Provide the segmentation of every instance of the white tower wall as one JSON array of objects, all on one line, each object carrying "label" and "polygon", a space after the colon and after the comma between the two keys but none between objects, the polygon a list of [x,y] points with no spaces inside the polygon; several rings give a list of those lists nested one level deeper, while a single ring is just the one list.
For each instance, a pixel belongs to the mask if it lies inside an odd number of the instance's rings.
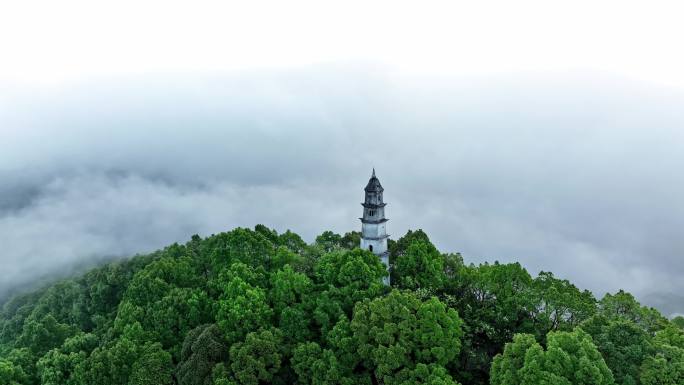
[{"label": "white tower wall", "polygon": [[361,249],[369,250],[379,257],[381,261],[385,266],[388,272],[388,276],[384,278],[384,284],[390,285],[389,270],[389,254],[387,246],[387,242],[388,236],[386,232],[386,222],[389,220],[385,218],[385,204],[383,200],[383,189],[373,170],[372,176],[365,189],[365,197],[363,205],[363,217],[361,218],[362,226],[362,234],[360,242]]}]

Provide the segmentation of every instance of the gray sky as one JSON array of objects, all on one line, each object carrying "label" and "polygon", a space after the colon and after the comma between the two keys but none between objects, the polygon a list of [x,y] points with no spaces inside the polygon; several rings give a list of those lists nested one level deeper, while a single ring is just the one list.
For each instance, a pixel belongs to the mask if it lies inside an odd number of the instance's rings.
[{"label": "gray sky", "polygon": [[343,69],[321,66],[298,70],[131,77],[52,89],[39,95],[19,89],[6,93],[0,112],[2,123],[0,230],[3,287],[35,278],[38,274],[62,268],[82,259],[149,251],[175,241],[186,241],[194,232],[204,235],[262,222],[281,231],[290,228],[309,241],[327,228],[340,232],[358,229],[362,190],[374,166],[386,190],[390,233],[398,237],[410,228],[424,228],[443,251],[461,251],[468,262],[521,261],[533,274],[547,269],[599,294],[624,288],[655,304],[663,296],[679,302],[667,312],[681,309],[684,242],[681,237],[684,185],[680,171],[684,162],[684,95],[676,90],[652,86],[595,73],[555,74],[512,74],[508,77],[456,79],[408,79],[389,76],[376,68]]},{"label": "gray sky", "polygon": [[83,0],[46,3],[30,0],[3,5],[0,11],[0,225],[0,293],[77,264],[152,250],[196,233],[204,235],[258,223],[298,232],[309,242],[326,228],[341,232],[357,229],[363,188],[374,166],[386,190],[390,233],[397,237],[410,228],[424,228],[442,251],[461,251],[468,262],[519,261],[533,273],[548,270],[598,294],[623,288],[669,313],[684,312],[683,253],[684,130],[684,51],[675,49],[684,33],[679,2],[658,2],[647,9],[625,1],[577,2],[562,8],[545,1],[496,2],[396,2],[255,1],[240,5],[210,1],[187,2],[125,0],[106,6]]}]

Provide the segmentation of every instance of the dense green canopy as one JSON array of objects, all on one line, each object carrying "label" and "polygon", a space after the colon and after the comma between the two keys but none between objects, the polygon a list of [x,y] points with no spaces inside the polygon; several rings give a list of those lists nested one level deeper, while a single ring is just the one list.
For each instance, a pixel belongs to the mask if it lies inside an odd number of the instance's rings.
[{"label": "dense green canopy", "polygon": [[80,275],[10,299],[0,308],[0,385],[91,385],[215,385],[304,384],[321,385],[384,384],[477,385],[596,384],[643,385],[684,384],[684,322],[681,317],[670,322],[656,311],[642,306],[627,292],[608,294],[600,300],[546,271],[534,277],[519,264],[466,265],[459,254],[442,254],[420,229],[389,243],[392,288],[381,284],[388,272],[373,253],[358,249],[359,232],[337,234],[326,230],[310,245],[290,230],[282,234],[259,224],[253,230],[242,228],[204,238],[195,235],[184,245],[175,244],[156,252],[104,265]]}]

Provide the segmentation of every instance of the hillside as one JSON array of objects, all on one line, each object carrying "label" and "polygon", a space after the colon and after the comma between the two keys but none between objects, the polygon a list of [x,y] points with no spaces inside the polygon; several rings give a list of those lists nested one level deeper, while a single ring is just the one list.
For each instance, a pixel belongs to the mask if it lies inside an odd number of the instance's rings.
[{"label": "hillside", "polygon": [[290,231],[281,234],[260,225],[252,229],[239,228],[203,239],[196,235],[184,245],[174,244],[156,252],[108,264],[37,291],[12,298],[3,305],[0,315],[0,385],[67,384],[153,385],[362,384],[474,384],[512,385],[523,384],[684,384],[684,335],[681,318],[670,322],[654,309],[643,307],[629,294],[622,291],[599,299],[546,271],[533,278],[520,264],[465,264],[459,254],[440,253],[420,229],[389,243],[392,287],[381,284],[387,271],[374,254],[358,249],[359,233],[322,233],[311,246]]}]

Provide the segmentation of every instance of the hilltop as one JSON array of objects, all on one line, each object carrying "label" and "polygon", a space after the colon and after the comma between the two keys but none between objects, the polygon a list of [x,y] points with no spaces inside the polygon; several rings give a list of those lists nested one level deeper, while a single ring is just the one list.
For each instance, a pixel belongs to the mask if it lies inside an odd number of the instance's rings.
[{"label": "hilltop", "polygon": [[359,249],[360,233],[353,232],[341,235],[326,231],[311,245],[290,230],[282,234],[258,224],[254,229],[239,228],[205,238],[194,236],[185,244],[174,244],[156,252],[106,264],[78,276],[8,300],[0,311],[0,385],[65,384],[153,385],[362,384],[508,384],[684,384],[684,332],[681,318],[669,321],[654,309],[641,306],[631,294],[621,291],[599,299],[547,271],[533,277],[521,264],[466,264],[459,254],[439,252],[421,229],[388,243],[391,286],[382,284],[388,270],[372,252]]}]

